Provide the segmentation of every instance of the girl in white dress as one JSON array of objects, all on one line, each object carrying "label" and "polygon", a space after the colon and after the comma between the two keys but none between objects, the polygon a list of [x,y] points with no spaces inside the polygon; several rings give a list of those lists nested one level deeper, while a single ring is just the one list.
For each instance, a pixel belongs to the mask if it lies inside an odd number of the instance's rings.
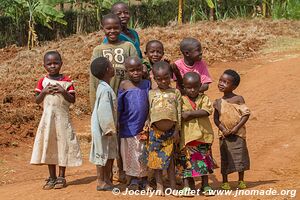
[{"label": "girl in white dress", "polygon": [[[35,90],[36,94],[36,103],[39,104],[43,102],[43,113],[38,128],[34,143],[32,155],[30,163],[38,165],[48,165],[49,173],[49,177],[46,182],[42,189],[53,189],[51,188],[59,189],[66,186],[65,173],[66,166],[80,166],[82,162],[81,154],[79,144],[71,124],[69,109],[70,104],[75,102],[75,91],[71,80],[67,77],[60,73],[62,62],[61,55],[56,51],[48,51],[44,57],[44,66],[48,74],[39,80]],[[56,175],[56,165],[59,165],[59,173],[58,178]]]}]

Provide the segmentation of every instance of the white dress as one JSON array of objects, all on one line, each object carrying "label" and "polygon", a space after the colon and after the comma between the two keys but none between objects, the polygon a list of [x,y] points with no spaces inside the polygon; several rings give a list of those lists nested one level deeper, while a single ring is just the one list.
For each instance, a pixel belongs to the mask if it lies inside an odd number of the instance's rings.
[{"label": "white dress", "polygon": [[[70,103],[64,99],[64,97],[60,94],[49,94],[45,96],[43,103],[43,112],[41,120],[39,124],[37,132],[34,143],[32,155],[30,163],[33,164],[40,164],[66,166],[80,166],[82,163],[82,159],[79,144],[73,129],[70,118],[69,109]],[[59,84],[65,89],[69,88],[72,84],[72,82],[62,81],[58,81],[50,79],[45,77],[42,83],[44,89],[48,84]]]}]

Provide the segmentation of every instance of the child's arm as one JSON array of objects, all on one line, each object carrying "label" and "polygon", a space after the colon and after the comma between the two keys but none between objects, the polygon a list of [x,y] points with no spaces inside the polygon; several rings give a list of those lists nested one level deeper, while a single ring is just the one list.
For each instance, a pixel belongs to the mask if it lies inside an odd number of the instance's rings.
[{"label": "child's arm", "polygon": [[188,111],[182,112],[182,117],[184,121],[188,121],[194,119],[194,118],[207,117],[211,114],[209,113],[205,110],[201,109],[198,110],[190,111]]},{"label": "child's arm", "polygon": [[209,88],[209,84],[207,83],[203,83],[200,88],[200,92],[202,93],[208,90]]},{"label": "child's arm", "polygon": [[53,94],[53,90],[51,84],[50,86],[50,82],[41,92],[36,92],[35,102],[38,104],[41,104],[39,103],[43,102],[44,99],[47,94]]},{"label": "child's arm", "polygon": [[217,109],[215,109],[214,112],[214,122],[215,124],[223,134],[223,138],[224,137],[229,134],[230,134],[228,129],[219,121],[219,113]]},{"label": "child's arm", "polygon": [[174,63],[173,63],[169,66],[171,66],[172,72],[172,74],[173,72],[175,76],[177,80],[176,80],[179,87],[180,92],[183,94],[184,92],[183,79],[179,70],[176,64]]},{"label": "child's arm", "polygon": [[116,124],[115,117],[116,111],[114,107],[112,97],[109,91],[105,91],[101,96],[101,98],[99,101],[98,105],[94,105],[97,106],[97,110],[98,122],[100,127],[102,131],[102,135],[105,136],[109,136],[113,134],[116,134]]},{"label": "child's arm", "polygon": [[72,94],[70,93],[61,86],[62,85],[57,84],[55,85],[53,85],[52,88],[54,92],[54,93],[58,93],[62,94],[65,100],[71,103],[75,103],[75,94]]},{"label": "child's arm", "polygon": [[[244,127],[244,125],[248,120],[250,116],[250,112],[246,112],[241,118],[238,124],[229,131],[231,135],[232,134],[236,134],[243,125]],[[238,105],[242,104],[245,104],[245,101],[243,97],[241,96],[237,96],[235,103],[240,104]]]},{"label": "child's arm", "polygon": [[187,111],[182,113],[182,118],[186,121],[192,120],[192,119],[196,118],[207,117],[212,114],[213,110],[212,104],[210,100],[207,96],[203,94],[201,102],[197,105],[199,106],[197,110]]},{"label": "child's arm", "polygon": [[243,125],[248,121],[250,114],[249,115],[245,115],[241,117],[241,119],[237,125],[229,131],[229,134],[236,134]]},{"label": "child's arm", "polygon": [[175,143],[179,143],[180,139],[181,122],[181,118],[182,104],[182,98],[180,93],[176,88],[176,93],[177,109],[176,107],[177,111],[177,121],[176,123],[174,135]]}]

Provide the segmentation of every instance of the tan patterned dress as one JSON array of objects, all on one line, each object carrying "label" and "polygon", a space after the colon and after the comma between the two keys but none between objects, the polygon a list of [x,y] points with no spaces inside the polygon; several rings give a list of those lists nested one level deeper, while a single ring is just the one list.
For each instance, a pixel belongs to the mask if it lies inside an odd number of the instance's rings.
[{"label": "tan patterned dress", "polygon": [[[49,94],[45,96],[43,103],[43,108],[44,108],[41,120],[39,124],[37,132],[34,143],[32,155],[30,163],[33,164],[50,164],[62,166],[80,166],[82,162],[80,147],[72,126],[70,118],[69,109],[70,103],[64,99],[64,97],[60,94]],[[67,90],[72,84],[72,82],[66,81],[58,81],[50,79],[46,77],[41,81],[44,89],[48,84],[60,84],[63,88]]]}]

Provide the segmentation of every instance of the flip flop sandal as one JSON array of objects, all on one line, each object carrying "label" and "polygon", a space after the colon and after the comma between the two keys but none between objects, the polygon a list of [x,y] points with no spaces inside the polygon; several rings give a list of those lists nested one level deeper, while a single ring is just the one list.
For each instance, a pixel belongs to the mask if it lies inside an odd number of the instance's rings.
[{"label": "flip flop sandal", "polygon": [[221,188],[221,189],[226,190],[230,190],[231,188],[228,182],[224,182],[226,183],[222,183]]},{"label": "flip flop sandal", "polygon": [[215,196],[213,189],[209,186],[205,186],[204,188],[203,186],[203,192],[202,193],[206,196]]},{"label": "flip flop sandal", "polygon": [[49,190],[54,188],[55,187],[56,179],[50,177],[44,181],[46,181],[46,182],[44,186],[43,187],[44,190]]},{"label": "flip flop sandal", "polygon": [[56,180],[54,188],[57,189],[61,189],[65,187],[66,187],[66,179],[63,177],[58,177]]},{"label": "flip flop sandal", "polygon": [[139,187],[140,190],[145,190],[150,191],[154,189],[152,188],[147,180],[142,180],[141,182],[140,180]]},{"label": "flip flop sandal", "polygon": [[115,187],[110,185],[106,185],[103,187],[97,186],[96,189],[98,191],[112,191]]},{"label": "flip flop sandal", "polygon": [[139,190],[139,186],[138,181],[137,179],[133,179],[127,187],[129,190],[135,190],[133,191]]},{"label": "flip flop sandal", "polygon": [[247,187],[246,183],[243,181],[239,181],[238,188],[241,189],[246,189]]}]

